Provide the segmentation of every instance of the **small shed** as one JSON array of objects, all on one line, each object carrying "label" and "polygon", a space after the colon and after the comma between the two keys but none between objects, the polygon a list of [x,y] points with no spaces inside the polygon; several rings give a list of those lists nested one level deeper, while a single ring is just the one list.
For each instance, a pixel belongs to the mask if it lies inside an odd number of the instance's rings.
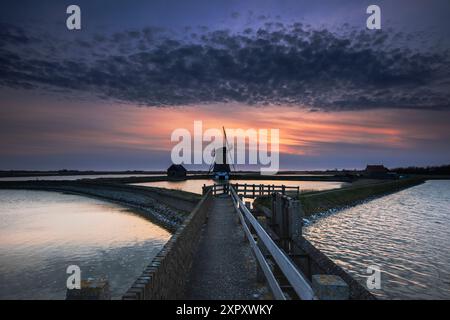
[{"label": "small shed", "polygon": [[187,170],[182,165],[178,165],[172,164],[167,170],[167,175],[168,177],[177,178],[182,178],[186,177],[187,173]]},{"label": "small shed", "polygon": [[366,173],[387,173],[389,170],[383,165],[367,165],[366,168]]},{"label": "small shed", "polygon": [[365,173],[368,177],[372,178],[385,179],[390,177],[389,174],[389,169],[388,169],[383,165],[367,165],[365,171]]}]

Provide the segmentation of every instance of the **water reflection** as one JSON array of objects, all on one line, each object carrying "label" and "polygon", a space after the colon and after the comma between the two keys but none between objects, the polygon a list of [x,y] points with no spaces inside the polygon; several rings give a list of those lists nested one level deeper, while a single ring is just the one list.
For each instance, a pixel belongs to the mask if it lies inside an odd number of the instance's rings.
[{"label": "water reflection", "polygon": [[110,282],[112,297],[119,298],[123,294],[170,237],[167,231],[136,215],[121,207],[101,201],[72,195],[48,192],[17,190],[0,190],[0,299],[63,299],[65,295],[66,269],[68,265],[75,264],[81,267],[83,278],[102,276],[106,276]]},{"label": "water reflection", "polygon": [[41,176],[19,177],[0,177],[0,181],[22,181],[51,180],[57,181],[66,180],[92,179],[103,178],[117,178],[140,177],[146,177],[161,176],[165,176],[165,174],[105,174],[103,175],[78,175],[58,176]]},{"label": "water reflection", "polygon": [[367,276],[366,270],[369,265],[380,265],[382,273],[381,290],[373,290],[372,292],[382,298],[397,299],[450,299],[450,181],[429,181],[424,184],[350,208],[321,219],[311,226],[304,228],[304,235],[320,249],[364,284]]},{"label": "water reflection", "polygon": [[[330,189],[339,188],[347,184],[346,183],[340,182],[316,181],[302,181],[280,180],[247,180],[237,179],[235,180],[231,180],[231,183],[242,183],[253,184],[262,184],[294,186],[299,186],[301,190],[326,190]],[[210,179],[201,179],[197,180],[171,181],[148,182],[144,183],[137,183],[133,185],[156,187],[171,189],[175,189],[201,194],[203,185],[210,185],[214,184],[214,181]]]}]

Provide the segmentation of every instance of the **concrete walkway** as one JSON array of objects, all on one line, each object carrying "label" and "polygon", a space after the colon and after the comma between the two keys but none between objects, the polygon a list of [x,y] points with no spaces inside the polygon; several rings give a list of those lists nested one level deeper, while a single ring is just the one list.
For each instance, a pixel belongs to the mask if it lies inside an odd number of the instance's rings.
[{"label": "concrete walkway", "polygon": [[230,196],[223,196],[214,198],[207,222],[202,232],[202,238],[195,256],[187,287],[186,299],[260,299],[267,289],[256,282],[256,262],[248,242],[244,237],[244,232],[240,224]]}]

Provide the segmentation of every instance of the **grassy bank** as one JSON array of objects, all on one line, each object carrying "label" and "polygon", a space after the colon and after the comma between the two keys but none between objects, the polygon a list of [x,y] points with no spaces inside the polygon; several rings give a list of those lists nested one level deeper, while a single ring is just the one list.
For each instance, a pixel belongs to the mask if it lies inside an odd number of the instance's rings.
[{"label": "grassy bank", "polygon": [[[190,202],[196,203],[202,199],[202,195],[190,192],[177,189],[170,189],[158,187],[141,186],[131,185],[125,185],[125,190],[131,190],[133,189],[143,191],[150,191],[157,194],[165,196],[174,198],[174,201],[178,200],[182,200]],[[119,187],[121,186],[113,185]]]},{"label": "grassy bank", "polygon": [[[339,189],[325,191],[311,192],[300,194],[299,198],[303,208],[305,217],[308,217],[312,215],[332,209],[338,209],[353,205],[359,202],[369,199],[392,193],[423,183],[425,180],[421,178],[407,178],[409,179],[391,181],[373,182],[365,184],[359,184]],[[271,201],[269,196],[255,200],[255,204],[271,208]]]}]

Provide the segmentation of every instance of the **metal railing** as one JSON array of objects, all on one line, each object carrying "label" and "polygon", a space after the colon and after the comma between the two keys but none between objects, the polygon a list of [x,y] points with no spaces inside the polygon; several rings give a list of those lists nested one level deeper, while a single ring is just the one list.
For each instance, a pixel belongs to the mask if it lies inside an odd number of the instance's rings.
[{"label": "metal railing", "polygon": [[269,286],[273,294],[275,299],[282,300],[286,300],[286,297],[282,290],[280,285],[273,273],[266,259],[262,253],[250,230],[251,227],[256,233],[258,242],[261,241],[263,245],[300,299],[305,300],[312,300],[316,299],[313,291],[309,283],[301,272],[297,268],[287,255],[276,244],[245,205],[232,185],[229,185],[228,190],[231,196],[244,230],[246,236],[261,268],[267,280]]},{"label": "metal railing", "polygon": [[300,192],[299,186],[272,185],[258,184],[251,184],[226,183],[222,184],[215,184],[211,186],[203,185],[203,194],[211,187],[213,195],[222,194],[229,194],[229,187],[232,186],[238,195],[241,195],[246,198],[255,198],[261,196],[265,196],[270,195],[274,193],[280,193],[284,195],[288,193],[292,193],[298,196]]},{"label": "metal railing", "polygon": [[210,190],[211,190],[211,194],[214,195],[229,194],[229,184],[227,183],[223,184],[216,184],[208,186],[205,183],[203,186],[203,195],[204,195]]},{"label": "metal railing", "polygon": [[259,196],[263,196],[270,195],[273,193],[279,193],[283,194],[290,193],[294,193],[298,196],[300,191],[299,186],[274,185],[256,184],[241,184],[235,183],[237,184],[229,183],[236,190],[237,194],[242,195],[247,198],[255,198]]}]

